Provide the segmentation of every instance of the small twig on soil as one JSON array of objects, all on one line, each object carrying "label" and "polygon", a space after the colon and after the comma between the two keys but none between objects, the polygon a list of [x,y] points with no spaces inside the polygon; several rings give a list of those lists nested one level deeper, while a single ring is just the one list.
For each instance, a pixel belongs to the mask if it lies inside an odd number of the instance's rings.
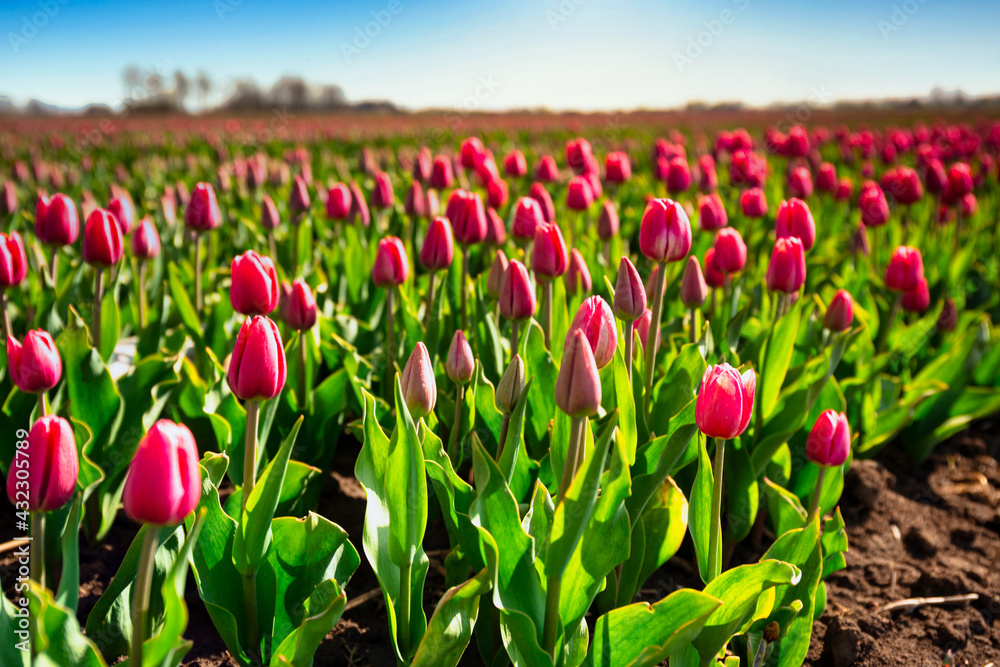
[{"label": "small twig on soil", "polygon": [[7,553],[5,552],[11,551],[17,548],[23,544],[30,541],[27,539],[21,538],[8,541],[0,544],[0,554]]},{"label": "small twig on soil", "polygon": [[947,596],[924,597],[910,598],[896,601],[883,606],[875,611],[889,611],[899,609],[905,609],[909,612],[919,606],[949,604],[964,602],[974,601],[978,599],[979,595],[971,592],[970,594]]},{"label": "small twig on soil", "polygon": [[355,607],[359,606],[372,599],[380,596],[382,592],[381,587],[375,588],[365,593],[350,600],[346,605],[344,609],[344,613]]}]

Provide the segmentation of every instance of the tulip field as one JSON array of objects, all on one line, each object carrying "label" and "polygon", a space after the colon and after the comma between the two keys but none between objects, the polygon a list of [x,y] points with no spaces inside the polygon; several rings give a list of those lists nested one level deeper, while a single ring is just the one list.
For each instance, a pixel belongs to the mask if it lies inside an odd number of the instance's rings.
[{"label": "tulip field", "polygon": [[1000,664],[1000,434],[1000,121],[913,117],[868,123],[834,120],[781,127],[758,121],[676,126],[646,118],[609,135],[586,122],[536,123],[527,117],[447,133],[404,124],[346,129],[305,117],[263,142],[245,140],[252,118],[134,119],[94,137],[66,120],[0,124],[0,296],[6,352],[0,370],[0,468],[7,493],[0,524],[0,666],[386,665],[574,667]]}]

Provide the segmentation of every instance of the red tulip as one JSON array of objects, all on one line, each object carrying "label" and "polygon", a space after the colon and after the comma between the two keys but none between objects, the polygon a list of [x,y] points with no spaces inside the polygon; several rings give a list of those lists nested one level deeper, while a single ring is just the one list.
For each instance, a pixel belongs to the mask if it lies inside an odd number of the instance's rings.
[{"label": "red tulip", "polygon": [[545,222],[541,208],[537,200],[531,197],[520,197],[515,207],[514,217],[512,225],[512,234],[516,239],[524,241],[533,239],[538,225]]},{"label": "red tulip", "polygon": [[608,182],[615,183],[622,183],[628,181],[631,177],[632,173],[630,161],[626,152],[611,152],[606,156],[605,163],[605,177]]},{"label": "red tulip", "polygon": [[486,235],[484,242],[489,245],[496,246],[503,245],[506,240],[506,229],[503,220],[494,208],[491,207],[486,209]]},{"label": "red tulip", "polygon": [[458,329],[455,333],[447,354],[445,365],[446,372],[450,379],[457,384],[466,384],[472,379],[475,369],[475,361],[472,350],[462,330]]},{"label": "red tulip", "polygon": [[79,467],[78,452],[72,427],[66,419],[53,415],[47,415],[37,420],[31,428],[27,437],[27,448],[17,453],[25,452],[26,456],[15,456],[8,471],[7,484],[7,494],[11,503],[15,504],[26,499],[28,512],[48,512],[61,508],[71,499],[75,492]]},{"label": "red tulip", "polygon": [[419,256],[422,266],[433,273],[446,268],[451,264],[454,254],[454,245],[451,225],[446,217],[435,217],[430,223]]},{"label": "red tulip", "polygon": [[768,290],[788,293],[797,293],[804,283],[806,269],[804,247],[799,237],[792,236],[787,238],[779,238],[776,242],[768,267],[766,277]]},{"label": "red tulip", "polygon": [[21,238],[17,231],[11,231],[9,235],[0,233],[0,290],[19,285],[27,275],[28,263],[25,248]]},{"label": "red tulip", "polygon": [[380,240],[372,271],[372,278],[376,287],[391,287],[400,285],[407,280],[409,272],[408,259],[404,245],[398,237],[390,236]]},{"label": "red tulip", "polygon": [[415,158],[412,167],[412,174],[414,181],[418,182],[425,183],[430,179],[432,170],[432,155],[429,148],[422,147]]},{"label": "red tulip", "polygon": [[619,267],[614,298],[614,311],[616,316],[623,321],[630,323],[641,317],[646,310],[647,299],[646,292],[636,268],[628,258],[623,256],[620,262]]},{"label": "red tulip", "polygon": [[12,335],[7,341],[8,365],[12,382],[24,393],[40,393],[53,388],[61,379],[62,365],[58,350],[50,334],[43,330],[33,330],[25,335],[23,343],[19,343]]},{"label": "red tulip", "polygon": [[897,168],[895,178],[892,184],[892,195],[896,201],[904,205],[911,205],[920,200],[923,196],[923,185],[916,171],[910,167],[902,166]]},{"label": "red tulip", "polygon": [[954,200],[958,199],[972,191],[973,185],[973,179],[969,165],[960,162],[952,164],[948,169],[947,176],[948,177],[946,190],[949,197]]},{"label": "red tulip", "polygon": [[866,181],[862,188],[858,203],[861,211],[863,223],[868,227],[880,226],[886,223],[890,216],[888,204],[882,188],[873,181]]},{"label": "red tulip", "polygon": [[553,222],[537,226],[532,253],[532,268],[535,273],[547,279],[553,279],[562,275],[567,271],[569,259],[567,248],[559,226]]},{"label": "red tulip", "polygon": [[848,177],[841,177],[837,183],[835,193],[835,199],[839,201],[850,201],[853,194],[853,181]]},{"label": "red tulip", "polygon": [[525,158],[522,152],[518,150],[513,150],[505,156],[504,164],[505,174],[510,177],[515,178],[523,177],[527,172],[527,166]]},{"label": "red tulip", "polygon": [[233,259],[231,265],[230,301],[235,311],[245,315],[268,314],[277,306],[279,291],[277,275],[273,262],[269,257],[257,255],[252,249]]},{"label": "red tulip", "polygon": [[[306,181],[300,174],[296,174],[292,182],[292,186],[289,197],[289,209],[293,214],[301,214],[307,211],[311,205],[311,201]],[[292,220],[294,221],[300,216],[295,215]]]},{"label": "red tulip", "polygon": [[595,414],[600,407],[602,397],[601,384],[596,361],[590,343],[582,330],[574,330],[567,339],[562,362],[557,379],[555,394],[556,402],[559,408],[571,417],[583,417]]},{"label": "red tulip", "polygon": [[548,155],[543,155],[536,166],[535,171],[535,177],[538,181],[545,182],[552,182],[558,179],[558,169],[553,157]]},{"label": "red tulip", "polygon": [[853,298],[848,290],[840,289],[834,296],[826,310],[823,321],[824,327],[832,331],[840,332],[849,329],[853,321],[854,313],[854,303]]},{"label": "red tulip", "polygon": [[807,167],[801,166],[792,170],[788,175],[787,188],[789,193],[793,198],[806,199],[812,195],[813,191],[813,184],[811,174]]},{"label": "red tulip", "polygon": [[515,259],[509,262],[501,283],[499,301],[501,315],[512,322],[519,322],[531,317],[534,313],[537,305],[534,288],[524,265],[519,261]]},{"label": "red tulip", "polygon": [[112,214],[104,209],[96,208],[88,217],[84,234],[82,249],[83,260],[88,263],[101,267],[111,267],[121,259],[123,252],[123,241],[121,229],[118,222]]},{"label": "red tulip", "polygon": [[326,213],[328,219],[339,220],[344,220],[350,215],[352,208],[352,196],[350,188],[345,183],[336,183],[329,188],[326,204]]},{"label": "red tulip", "polygon": [[[644,350],[646,349],[651,326],[652,314],[651,310],[647,308],[643,313],[632,325],[633,335],[637,332],[640,338],[640,342]],[[655,339],[658,349],[661,338],[659,328],[657,328]]]},{"label": "red tulip", "polygon": [[462,166],[467,169],[474,169],[480,160],[485,154],[485,149],[481,140],[477,137],[468,137],[462,143],[460,148],[461,160]]},{"label": "red tulip", "polygon": [[704,260],[704,278],[708,286],[715,288],[724,286],[725,282],[725,272],[723,272],[715,261],[716,250],[713,246],[707,250]]},{"label": "red tulip", "polygon": [[565,276],[566,289],[567,293],[575,295],[579,286],[580,291],[585,294],[592,290],[592,279],[588,268],[585,261],[579,251],[574,248],[571,252],[568,266]]},{"label": "red tulip", "polygon": [[720,197],[716,194],[710,194],[701,197],[698,202],[699,210],[699,228],[706,231],[721,229],[728,225],[728,216]]},{"label": "red tulip", "polygon": [[752,219],[761,218],[765,216],[767,212],[767,204],[765,195],[762,189],[758,187],[753,187],[742,191],[740,199],[741,210],[744,216]]},{"label": "red tulip", "polygon": [[583,331],[590,346],[598,368],[603,368],[613,359],[617,341],[617,331],[612,310],[605,300],[599,296],[590,296],[582,302],[569,328],[565,343],[567,349],[575,331]]},{"label": "red tulip", "polygon": [[697,308],[703,305],[707,297],[707,285],[698,260],[696,256],[692,255],[688,257],[680,289],[680,297],[683,304],[688,308]]},{"label": "red tulip", "polygon": [[545,222],[553,222],[555,213],[554,204],[549,193],[543,184],[539,182],[534,182],[529,191],[529,196],[536,200],[540,207]]},{"label": "red tulip", "polygon": [[784,150],[785,154],[791,157],[803,157],[808,155],[810,147],[808,132],[802,126],[794,126],[789,131],[784,143]]},{"label": "red tulip", "polygon": [[43,243],[55,245],[71,245],[75,242],[79,234],[79,221],[76,206],[72,200],[62,193],[58,193],[48,200],[43,196],[40,197],[36,209],[36,218],[35,227],[36,235]]},{"label": "red tulip", "polygon": [[589,181],[583,176],[574,176],[570,182],[567,191],[567,196],[566,205],[570,210],[583,211],[589,209],[593,202],[594,197]]},{"label": "red tulip", "polygon": [[351,206],[350,215],[353,219],[361,222],[364,227],[369,227],[371,219],[367,202],[360,188],[356,182],[352,181],[349,187],[351,198]]},{"label": "red tulip", "polygon": [[669,199],[653,199],[647,205],[641,221],[639,237],[640,248],[644,256],[656,262],[670,262],[682,260],[689,253],[691,245],[691,227],[686,213],[680,204]]},{"label": "red tulip", "polygon": [[441,190],[451,187],[454,180],[451,162],[446,156],[439,155],[434,158],[431,179],[431,186],[436,189]]},{"label": "red tulip", "polygon": [[792,198],[781,203],[776,214],[776,235],[778,239],[796,237],[801,240],[804,250],[809,251],[815,243],[816,233],[814,220],[808,205],[800,199]]},{"label": "red tulip", "polygon": [[489,206],[493,208],[499,208],[506,204],[508,199],[508,187],[506,181],[499,178],[493,178],[487,184],[487,201]]},{"label": "red tulip", "polygon": [[967,193],[959,199],[959,209],[961,210],[963,217],[969,217],[975,214],[978,210],[978,202],[974,193],[971,192]]},{"label": "red tulip", "polygon": [[487,235],[487,223],[485,210],[481,197],[476,193],[466,193],[464,199],[458,207],[452,220],[455,239],[460,243],[467,246],[484,241]]},{"label": "red tulip", "polygon": [[690,169],[687,162],[683,156],[676,156],[669,160],[668,169],[665,178],[668,192],[672,195],[676,195],[686,191],[690,188],[692,180]]},{"label": "red tulip", "polygon": [[15,185],[12,181],[5,181],[2,196],[0,196],[0,212],[10,215],[17,211],[18,203],[17,191]]},{"label": "red tulip", "polygon": [[702,193],[709,194],[716,193],[718,186],[718,180],[715,162],[711,154],[704,154],[699,157],[698,163],[700,176],[699,183],[699,189]]},{"label": "red tulip", "polygon": [[714,258],[715,266],[721,271],[727,274],[732,274],[743,270],[746,263],[747,249],[739,232],[735,229],[727,227],[719,230],[714,246],[715,250]]},{"label": "red tulip", "polygon": [[756,384],[756,375],[752,368],[741,374],[726,362],[720,365],[710,366],[704,372],[696,403],[696,421],[700,430],[709,437],[724,439],[732,439],[743,433],[748,426],[753,412]]},{"label": "red tulip", "polygon": [[931,158],[924,166],[924,178],[926,187],[929,192],[936,194],[940,194],[944,192],[948,182],[948,175],[941,161],[936,158]]},{"label": "red tulip", "polygon": [[400,380],[403,397],[412,418],[419,419],[427,416],[432,412],[436,402],[436,386],[433,368],[426,348],[423,342],[418,341],[404,367]]},{"label": "red tulip", "polygon": [[159,235],[151,219],[145,216],[139,223],[131,240],[131,248],[133,256],[141,260],[147,260],[155,257],[159,254],[161,247]]},{"label": "red tulip", "polygon": [[505,254],[502,250],[498,249],[495,255],[488,274],[487,283],[487,293],[494,298],[499,298],[504,275],[507,269],[509,263]]},{"label": "red tulip", "polygon": [[911,290],[904,294],[901,303],[902,308],[908,312],[921,313],[928,309],[930,302],[930,296],[927,282],[925,276],[920,276],[916,286]]},{"label": "red tulip", "polygon": [[886,286],[893,291],[906,293],[915,289],[924,274],[922,256],[918,249],[908,246],[901,246],[896,248],[887,267],[885,278]]},{"label": "red tulip", "polygon": [[122,496],[125,513],[135,521],[157,525],[171,525],[179,523],[194,510],[201,498],[201,476],[198,451],[194,438],[188,427],[162,418],[154,424],[140,442],[130,465]]},{"label": "red tulip", "polygon": [[284,386],[286,378],[286,361],[280,334],[274,322],[264,315],[251,315],[244,322],[240,329],[229,364],[228,373],[228,384],[234,395],[245,401],[253,401],[271,399],[278,395]]},{"label": "red tulip", "polygon": [[957,326],[958,320],[958,312],[955,300],[949,297],[945,299],[942,311],[937,322],[937,327],[940,331],[945,332],[954,331]]},{"label": "red tulip", "polygon": [[836,168],[831,162],[823,162],[817,174],[815,185],[815,190],[832,194],[837,190],[838,184]]},{"label": "red tulip", "polygon": [[821,413],[814,425],[806,441],[806,457],[812,462],[818,465],[828,467],[838,467],[844,464],[850,451],[851,437],[850,428],[845,414],[829,409]]},{"label": "red tulip", "polygon": [[375,174],[375,186],[371,194],[371,204],[373,208],[380,209],[384,209],[392,207],[394,200],[394,192],[392,184],[388,174],[380,171]]},{"label": "red tulip", "polygon": [[[261,226],[268,231],[276,229],[280,223],[280,216],[275,204],[269,195],[264,193],[261,206]],[[329,200],[327,206],[329,211]]]},{"label": "red tulip", "polygon": [[131,202],[126,198],[115,198],[111,200],[108,207],[108,211],[113,215],[120,227],[122,235],[127,235],[132,231],[134,224],[134,210]]},{"label": "red tulip", "polygon": [[317,318],[317,305],[313,294],[307,283],[299,277],[290,286],[288,294],[282,296],[285,300],[281,311],[288,326],[294,330],[303,331],[311,329],[315,325]]},{"label": "red tulip", "polygon": [[221,213],[216,198],[215,192],[211,184],[203,182],[198,182],[191,194],[189,202],[185,210],[185,222],[186,226],[198,232],[207,231],[221,226]]}]

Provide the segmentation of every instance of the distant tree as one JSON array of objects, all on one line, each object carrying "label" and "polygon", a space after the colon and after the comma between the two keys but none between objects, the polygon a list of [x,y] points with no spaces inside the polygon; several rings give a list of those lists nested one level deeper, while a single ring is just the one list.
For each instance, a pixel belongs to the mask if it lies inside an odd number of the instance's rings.
[{"label": "distant tree", "polygon": [[283,77],[270,89],[270,96],[272,103],[282,108],[287,108],[295,110],[303,110],[309,105],[310,91],[308,85],[299,77]]},{"label": "distant tree", "polygon": [[190,91],[190,82],[187,76],[182,71],[178,70],[174,72],[174,95],[176,106],[182,110],[185,105],[185,101]]},{"label": "distant tree", "polygon": [[265,101],[265,96],[255,81],[250,78],[236,80],[234,91],[223,105],[230,110],[246,111],[258,110],[264,106]]},{"label": "distant tree", "polygon": [[124,94],[123,98],[126,102],[133,97],[135,90],[141,83],[142,78],[139,68],[134,65],[129,65],[123,70],[122,77],[124,88]]},{"label": "distant tree", "polygon": [[212,82],[208,75],[203,70],[197,74],[196,83],[199,94],[199,105],[203,110],[207,105],[207,100],[210,92],[213,86]]},{"label": "distant tree", "polygon": [[163,89],[163,77],[158,71],[151,69],[147,72],[145,80],[146,97],[151,99],[159,96]]}]

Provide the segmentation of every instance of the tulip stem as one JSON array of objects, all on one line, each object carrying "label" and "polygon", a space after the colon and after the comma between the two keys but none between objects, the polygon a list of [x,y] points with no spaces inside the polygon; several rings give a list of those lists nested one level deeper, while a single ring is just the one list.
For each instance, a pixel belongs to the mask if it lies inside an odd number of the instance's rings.
[{"label": "tulip stem", "polygon": [[[771,334],[776,326],[779,318],[780,308],[777,299],[777,295],[775,295],[775,299],[772,323],[763,348],[763,353],[759,359],[757,374],[757,382],[761,383],[765,364],[769,353],[772,338]],[[755,400],[753,405],[754,415],[754,437],[758,446],[762,439],[763,415],[762,400]]]},{"label": "tulip stem", "polygon": [[723,471],[725,447],[725,440],[716,437],[714,462],[713,491],[710,531],[708,579],[709,583],[721,574],[721,554],[720,550],[721,524],[721,510],[723,490]]},{"label": "tulip stem", "polygon": [[697,309],[693,307],[690,310],[691,321],[690,322],[690,342],[694,343],[698,340],[699,336],[698,328],[697,315]]},{"label": "tulip stem", "polygon": [[30,559],[30,576],[43,590],[45,587],[45,565],[44,561],[45,555],[45,528],[44,513],[40,511],[31,512],[31,523],[32,555]]},{"label": "tulip stem", "polygon": [[455,408],[453,426],[449,438],[448,453],[454,467],[458,467],[461,462],[458,449],[461,439],[460,434],[465,388],[464,384],[458,384],[456,390]]},{"label": "tulip stem", "polygon": [[662,313],[662,305],[666,282],[666,264],[660,264],[656,273],[650,324],[645,352],[644,371],[644,384],[645,388],[644,407],[647,423],[650,415],[650,409],[655,362],[658,349],[660,321]]},{"label": "tulip stem", "polygon": [[626,372],[630,385],[632,378],[632,372],[634,357],[634,339],[635,335],[634,328],[634,322],[623,322],[624,328],[624,352]]},{"label": "tulip stem", "polygon": [[145,329],[147,316],[147,298],[145,288],[147,265],[145,260],[139,260],[138,285],[139,326],[140,330]]},{"label": "tulip stem", "polygon": [[408,562],[399,565],[399,615],[397,638],[400,652],[405,655],[409,653],[410,645],[410,611],[411,603],[410,599],[411,577],[411,564]]},{"label": "tulip stem", "polygon": [[875,354],[877,355],[881,353],[887,341],[889,331],[894,323],[902,304],[903,294],[899,293],[895,301],[885,322],[880,323],[877,341],[875,347]]},{"label": "tulip stem", "polygon": [[0,309],[2,309],[3,325],[3,332],[5,341],[11,337],[11,324],[8,309],[8,299],[6,294],[6,290],[0,290]]},{"label": "tulip stem", "polygon": [[[246,509],[249,498],[254,489],[256,472],[256,455],[258,435],[258,424],[260,401],[253,400],[246,403],[247,420],[246,424],[243,481],[241,523],[246,515]],[[259,635],[256,584],[256,572],[243,574],[243,587],[247,626],[247,637],[250,648],[256,652],[259,648]]]},{"label": "tulip stem", "polygon": [[511,359],[518,354],[519,338],[519,321],[511,321],[510,345]]},{"label": "tulip stem", "polygon": [[498,444],[496,456],[496,461],[499,462],[505,443],[509,429],[509,425],[511,417],[511,413],[504,412],[502,420],[502,424]]},{"label": "tulip stem", "polygon": [[201,233],[197,233],[195,243],[195,307],[197,312],[201,312],[203,303],[202,298],[202,245],[203,241]]},{"label": "tulip stem", "polygon": [[299,331],[299,351],[300,353],[298,379],[299,389],[299,406],[303,413],[307,412],[308,406],[307,369],[308,355],[307,340],[306,338],[307,330]]},{"label": "tulip stem", "polygon": [[51,271],[51,278],[54,288],[57,292],[58,285],[57,281],[58,277],[58,258],[59,256],[57,247],[53,247],[52,259],[50,267]]},{"label": "tulip stem", "polygon": [[274,231],[268,231],[268,241],[270,257],[275,261],[277,261],[277,257],[276,244],[274,235]]},{"label": "tulip stem", "polygon": [[152,524],[146,524],[140,555],[131,610],[132,634],[129,664],[141,667],[143,658],[143,645],[146,635],[147,617],[156,551],[159,545],[159,535],[160,527]]},{"label": "tulip stem", "polygon": [[47,416],[48,412],[46,400],[45,393],[44,391],[37,393],[38,413],[39,418]]},{"label": "tulip stem", "polygon": [[956,215],[955,236],[954,243],[955,253],[957,254],[961,247],[962,228],[963,218],[961,204],[956,207]]},{"label": "tulip stem", "polygon": [[553,303],[552,305],[553,296],[552,279],[542,279],[543,303],[543,320],[542,325],[543,329],[545,346],[551,351],[551,338]]},{"label": "tulip stem", "polygon": [[427,300],[425,316],[425,331],[429,329],[433,317],[432,313],[436,294],[436,271],[429,274],[429,288],[427,296]]},{"label": "tulip stem", "polygon": [[386,305],[386,318],[387,328],[385,358],[386,358],[386,387],[391,386],[394,373],[395,349],[394,318],[394,304],[395,288],[390,285],[387,292]]},{"label": "tulip stem", "polygon": [[578,467],[582,462],[583,441],[585,432],[585,417],[573,417],[571,420],[570,437],[560,484],[557,495],[556,505],[562,502],[576,475]]},{"label": "tulip stem", "polygon": [[462,330],[467,329],[467,281],[469,273],[469,261],[470,249],[467,247],[463,247],[463,253],[460,288],[461,290],[461,313]]},{"label": "tulip stem", "polygon": [[553,663],[556,663],[558,630],[559,626],[559,602],[561,590],[561,577],[554,576],[548,578],[547,583],[545,613],[543,631],[543,650],[553,658]]},{"label": "tulip stem", "polygon": [[811,520],[815,514],[818,514],[820,507],[820,502],[822,493],[822,489],[827,468],[826,466],[820,466],[820,468],[815,487],[808,516]]},{"label": "tulip stem", "polygon": [[94,349],[100,353],[101,329],[101,307],[103,298],[104,284],[104,274],[103,270],[98,268],[96,273],[95,280],[94,300],[92,330],[93,342]]}]

